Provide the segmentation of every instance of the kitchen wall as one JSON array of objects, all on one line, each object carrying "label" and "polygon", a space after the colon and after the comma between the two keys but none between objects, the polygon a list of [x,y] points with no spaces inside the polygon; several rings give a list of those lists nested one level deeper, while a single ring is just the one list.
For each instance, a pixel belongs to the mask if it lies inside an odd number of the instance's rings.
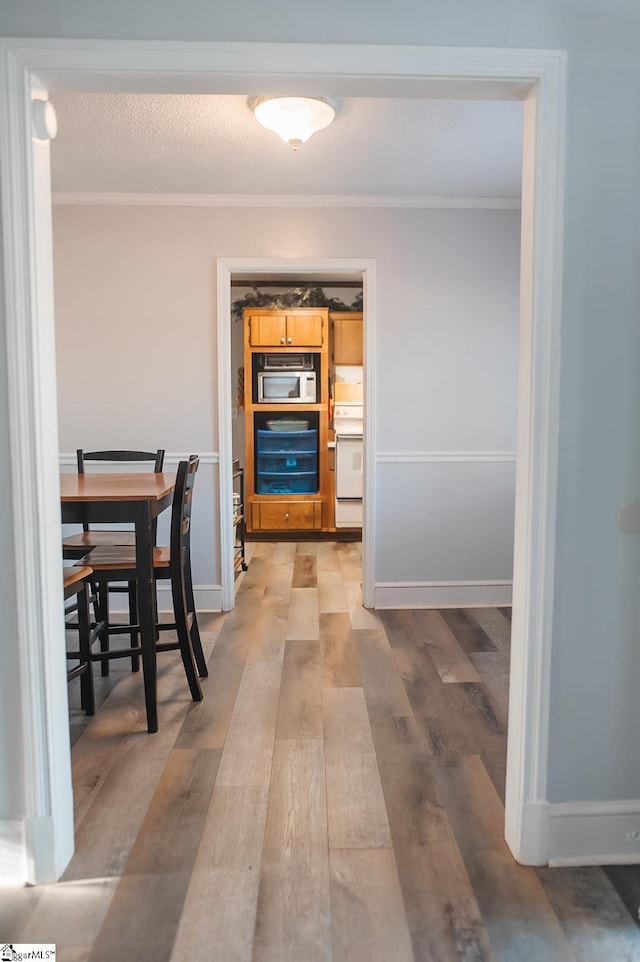
[{"label": "kitchen wall", "polygon": [[200,588],[199,607],[214,607],[220,580],[217,513],[216,340],[215,258],[219,256],[275,257],[293,251],[307,257],[376,257],[377,269],[376,451],[380,456],[375,579],[387,603],[435,591],[432,582],[453,582],[462,592],[472,583],[475,603],[481,582],[498,582],[507,592],[511,576],[518,310],[519,212],[463,210],[308,210],[238,209],[57,206],[54,210],[54,254],[61,452],[69,454],[77,447],[165,447],[168,452],[199,452],[204,455],[194,502],[194,580]]}]

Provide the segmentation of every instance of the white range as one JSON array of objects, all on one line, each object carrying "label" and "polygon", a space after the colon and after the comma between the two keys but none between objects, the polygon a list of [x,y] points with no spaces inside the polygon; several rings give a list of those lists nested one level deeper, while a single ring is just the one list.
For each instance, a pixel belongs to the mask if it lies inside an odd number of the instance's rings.
[{"label": "white range", "polygon": [[[335,464],[336,475],[335,498],[335,522],[336,528],[362,527],[363,467],[363,412],[362,389],[362,368],[347,367],[336,367],[335,399],[333,413],[336,451]],[[340,389],[339,384],[347,384],[355,386],[347,389]],[[349,400],[342,400],[340,396],[349,397]]]}]

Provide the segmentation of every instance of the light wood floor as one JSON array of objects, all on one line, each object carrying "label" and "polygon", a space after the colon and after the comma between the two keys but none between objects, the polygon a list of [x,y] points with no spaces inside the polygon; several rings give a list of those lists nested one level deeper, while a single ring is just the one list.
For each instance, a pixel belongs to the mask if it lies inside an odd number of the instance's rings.
[{"label": "light wood floor", "polygon": [[510,626],[508,609],[367,612],[361,604],[359,544],[261,543],[254,546],[248,572],[240,578],[235,612],[202,618],[210,668],[202,704],[191,704],[180,664],[172,654],[160,655],[160,732],[146,734],[140,677],[120,661],[106,682],[97,678],[101,706],[89,723],[75,706],[71,710],[77,851],[62,881],[53,886],[0,891],[0,940],[57,943],[59,962],[331,962],[629,962],[640,959],[640,931],[609,876],[599,868],[536,870],[516,865],[502,838]]}]

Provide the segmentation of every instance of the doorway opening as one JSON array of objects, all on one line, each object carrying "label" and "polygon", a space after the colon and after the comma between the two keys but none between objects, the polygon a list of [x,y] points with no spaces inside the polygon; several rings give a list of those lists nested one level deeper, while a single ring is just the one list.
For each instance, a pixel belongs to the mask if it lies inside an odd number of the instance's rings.
[{"label": "doorway opening", "polygon": [[[16,597],[21,616],[18,635],[22,688],[20,719],[26,751],[35,764],[24,765],[26,810],[31,881],[42,881],[59,876],[73,848],[72,802],[68,766],[68,733],[59,707],[67,698],[55,660],[60,649],[61,600],[53,573],[59,552],[59,499],[54,480],[57,468],[50,231],[49,160],[47,146],[32,140],[30,102],[33,92],[108,83],[110,89],[152,89],[173,92],[196,82],[202,91],[224,90],[232,73],[236,88],[256,89],[285,74],[291,91],[308,91],[309,75],[318,77],[328,94],[367,89],[369,95],[442,92],[459,97],[483,95],[523,100],[525,109],[525,149],[522,219],[521,346],[519,391],[512,673],[506,804],[506,838],[517,859],[534,865],[546,859],[547,836],[543,810],[546,793],[551,624],[553,603],[555,500],[557,445],[562,203],[564,56],[552,51],[413,48],[410,56],[393,48],[326,46],[239,44],[177,45],[170,51],[143,44],[110,44],[88,51],[84,41],[58,45],[23,41],[3,46],[4,85],[0,135],[8,343],[9,419],[12,440],[13,524],[21,536],[15,538]],[[260,72],[255,69],[257,49],[262,56]]]},{"label": "doorway opening", "polygon": [[[234,546],[237,536],[233,521],[233,491],[224,492],[238,460],[244,469],[245,513],[248,517],[249,540],[259,540],[262,535],[289,537],[285,528],[290,510],[298,510],[310,537],[340,537],[340,510],[359,511],[358,517],[347,513],[343,530],[363,543],[363,604],[373,606],[373,524],[366,511],[372,496],[374,472],[372,399],[374,390],[375,300],[375,262],[369,259],[247,258],[220,259],[218,263],[218,401],[220,449],[220,484],[222,548],[222,610],[233,608],[234,588]],[[250,346],[250,310],[242,310],[241,301],[256,299],[237,297],[235,291],[247,293],[250,288],[234,285],[234,280],[245,285],[251,280],[254,284],[295,285],[297,289],[311,284],[336,306],[342,308],[334,291],[348,291],[350,306],[361,306],[361,311],[333,312],[321,307],[318,350],[309,352],[277,347],[280,352],[266,363],[299,358],[318,367],[314,374],[316,404],[264,404],[258,400],[257,367],[264,363],[265,345]],[[361,360],[359,365],[336,364],[333,324],[347,316],[360,318],[360,357],[346,356],[337,360]],[[354,467],[361,490],[347,490],[350,497],[341,504],[334,474],[338,456],[347,457]],[[282,443],[275,448],[291,447],[290,455],[269,456],[277,439],[262,431],[269,425],[279,430],[290,421],[293,432],[277,433]],[[305,467],[317,468],[313,493],[304,500],[294,488],[306,485]],[[280,492],[282,464],[292,464],[294,477],[283,480],[287,491]],[[253,456],[256,437],[269,449],[265,455]],[[336,399],[357,395],[357,403],[336,406]],[[343,442],[335,438],[343,426],[350,436]],[[336,377],[349,379],[345,388],[335,386]],[[309,451],[296,455],[293,449],[299,443]],[[296,431],[296,420],[306,431],[302,434]],[[346,419],[355,412],[359,422]],[[261,531],[260,516],[268,518]],[[299,416],[306,409],[311,419]],[[272,412],[276,425],[264,412]],[[280,470],[270,473],[271,463]]]}]

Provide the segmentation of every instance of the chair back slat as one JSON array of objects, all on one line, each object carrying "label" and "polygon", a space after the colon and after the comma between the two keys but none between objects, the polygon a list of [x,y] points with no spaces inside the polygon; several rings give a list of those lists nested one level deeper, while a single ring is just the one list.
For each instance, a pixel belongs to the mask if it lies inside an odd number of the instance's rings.
[{"label": "chair back slat", "polygon": [[171,518],[170,549],[172,558],[182,557],[183,563],[189,554],[190,546],[191,511],[195,476],[198,469],[199,459],[197,455],[191,455],[188,461],[181,461],[178,466]]},{"label": "chair back slat", "polygon": [[128,450],[111,450],[86,452],[82,449],[77,449],[77,459],[78,473],[84,473],[85,461],[98,461],[119,463],[126,462],[149,462],[154,464],[154,473],[160,473],[163,469],[165,450],[159,449],[155,452]]}]

